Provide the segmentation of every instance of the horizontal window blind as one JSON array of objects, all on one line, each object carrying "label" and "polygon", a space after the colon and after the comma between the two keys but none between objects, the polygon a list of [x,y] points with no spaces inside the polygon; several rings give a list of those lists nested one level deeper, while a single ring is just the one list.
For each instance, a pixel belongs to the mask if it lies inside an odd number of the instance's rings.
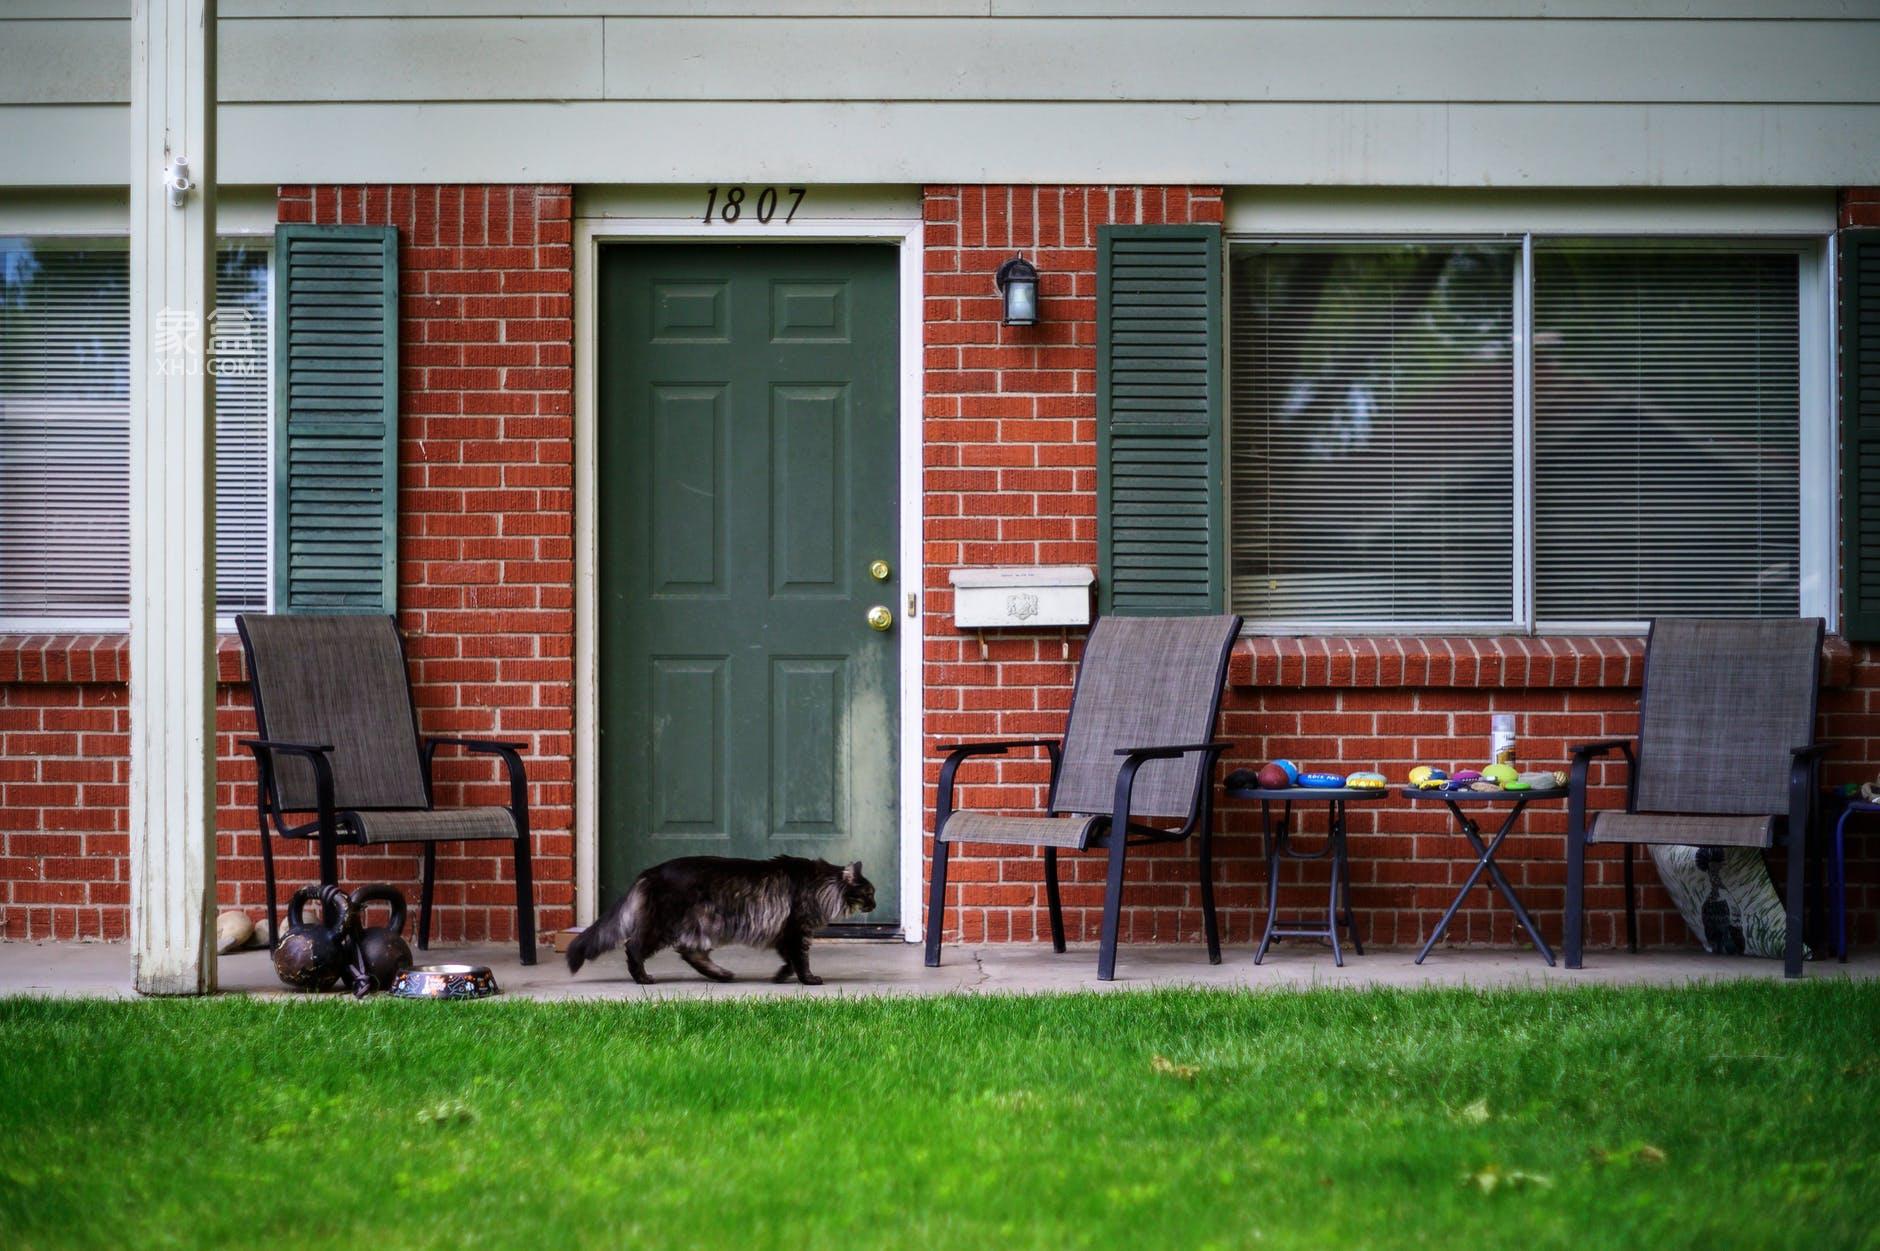
[{"label": "horizontal window blind", "polygon": [[[0,238],[0,621],[9,627],[121,628],[129,615],[129,344],[128,256],[123,241]],[[268,379],[268,250],[244,243],[225,243],[218,260],[216,313],[205,333],[217,378],[217,449],[218,603],[224,613],[267,606],[269,384]]]},{"label": "horizontal window blind", "polygon": [[97,618],[120,622],[128,613],[128,466],[129,306],[127,257],[123,247],[99,242],[68,246],[0,239],[0,528],[0,615],[12,622],[28,617],[73,622]]},{"label": "horizontal window blind", "polygon": [[1637,621],[1660,615],[1795,615],[1799,609],[1799,260],[1794,253],[1555,246],[1536,249],[1534,286],[1535,612],[1538,621]]},{"label": "horizontal window blind", "polygon": [[219,612],[264,611],[268,606],[270,465],[269,457],[271,385],[269,373],[270,327],[269,249],[245,242],[224,245],[218,259],[216,307],[210,345],[216,374],[217,454],[217,599]]},{"label": "horizontal window blind", "polygon": [[1283,245],[1240,250],[1233,265],[1230,337],[1231,593],[1233,609],[1253,621],[1367,625],[1400,622],[1505,623],[1513,618],[1514,452],[1513,329],[1516,251],[1500,246],[1395,244],[1372,246]]}]

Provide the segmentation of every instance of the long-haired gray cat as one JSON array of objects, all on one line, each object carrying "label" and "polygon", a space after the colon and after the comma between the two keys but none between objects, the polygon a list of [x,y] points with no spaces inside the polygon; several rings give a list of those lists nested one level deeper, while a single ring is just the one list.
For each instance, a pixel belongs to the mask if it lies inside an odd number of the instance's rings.
[{"label": "long-haired gray cat", "polygon": [[614,946],[623,946],[631,975],[638,984],[654,983],[643,962],[668,945],[704,977],[726,983],[735,976],[709,958],[712,947],[729,944],[774,948],[785,961],[772,980],[782,982],[794,975],[804,985],[818,985],[823,981],[811,972],[807,959],[812,933],[838,917],[869,912],[876,907],[874,887],[863,875],[860,860],[845,867],[789,855],[760,860],[704,856],[676,858],[643,871],[618,904],[574,939],[566,955],[571,974]]}]

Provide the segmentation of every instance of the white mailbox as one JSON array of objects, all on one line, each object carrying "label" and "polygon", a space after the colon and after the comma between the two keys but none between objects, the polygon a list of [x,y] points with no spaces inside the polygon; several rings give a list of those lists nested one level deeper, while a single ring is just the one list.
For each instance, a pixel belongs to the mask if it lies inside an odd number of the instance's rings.
[{"label": "white mailbox", "polygon": [[1088,625],[1091,620],[1091,590],[1096,577],[1088,567],[1055,566],[954,569],[949,576],[954,587],[954,619],[956,628],[1065,628]]}]

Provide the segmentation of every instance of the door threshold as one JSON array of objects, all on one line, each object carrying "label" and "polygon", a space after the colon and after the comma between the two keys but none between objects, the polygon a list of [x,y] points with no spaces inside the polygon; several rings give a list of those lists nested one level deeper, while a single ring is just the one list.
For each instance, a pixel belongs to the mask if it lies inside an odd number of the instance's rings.
[{"label": "door threshold", "polygon": [[820,940],[836,939],[899,942],[904,940],[904,931],[899,924],[839,924],[825,927],[815,932],[814,937]]}]

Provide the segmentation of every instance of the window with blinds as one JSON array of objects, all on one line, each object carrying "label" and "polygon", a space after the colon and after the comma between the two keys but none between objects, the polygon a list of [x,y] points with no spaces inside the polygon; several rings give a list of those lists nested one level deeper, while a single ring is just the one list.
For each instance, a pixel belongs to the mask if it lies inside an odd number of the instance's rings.
[{"label": "window with blinds", "polygon": [[268,606],[271,464],[270,292],[270,250],[256,241],[225,241],[218,256],[216,303],[209,335],[209,349],[216,378],[217,546],[217,612],[265,611]]},{"label": "window with blinds", "polygon": [[1534,261],[1533,356],[1535,615],[1538,622],[1636,622],[1660,615],[1795,615],[1799,610],[1799,259],[1795,253],[1537,245]]},{"label": "window with blinds", "polygon": [[1233,256],[1230,337],[1230,593],[1233,609],[1255,622],[1339,625],[1504,623],[1512,619],[1515,467],[1514,314],[1518,249],[1505,246],[1426,244],[1274,245],[1238,249]]},{"label": "window with blinds", "polygon": [[[8,628],[122,628],[128,616],[129,299],[127,254],[123,241],[0,238],[0,624]],[[266,247],[230,240],[219,255],[216,316],[206,331],[218,384],[218,601],[221,612],[266,607],[269,482],[268,255]]]}]

